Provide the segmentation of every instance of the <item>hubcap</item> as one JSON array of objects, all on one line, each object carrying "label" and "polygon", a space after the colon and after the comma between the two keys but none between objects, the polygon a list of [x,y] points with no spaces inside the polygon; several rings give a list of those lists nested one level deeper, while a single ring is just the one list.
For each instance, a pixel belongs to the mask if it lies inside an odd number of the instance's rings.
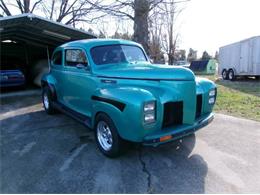
[{"label": "hubcap", "polygon": [[226,78],[226,71],[223,71],[223,78]]},{"label": "hubcap", "polygon": [[112,147],[113,142],[111,130],[110,129],[106,122],[102,121],[100,121],[99,123],[98,121],[97,128],[97,135],[98,141],[101,146],[105,151],[109,151]]},{"label": "hubcap", "polygon": [[49,109],[49,101],[48,97],[46,93],[44,93],[43,97],[43,101],[45,109]]},{"label": "hubcap", "polygon": [[232,80],[233,78],[233,72],[230,72],[229,75],[229,79]]}]

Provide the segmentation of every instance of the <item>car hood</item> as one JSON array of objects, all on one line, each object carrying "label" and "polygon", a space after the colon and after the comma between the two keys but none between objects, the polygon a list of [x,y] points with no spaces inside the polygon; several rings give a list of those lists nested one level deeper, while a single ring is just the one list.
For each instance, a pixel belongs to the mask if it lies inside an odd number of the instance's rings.
[{"label": "car hood", "polygon": [[104,65],[100,66],[96,71],[95,69],[95,74],[99,77],[125,79],[150,80],[175,80],[190,81],[195,80],[195,77],[192,71],[186,68],[181,67],[164,65],[150,64],[146,63],[148,64],[126,64]]}]

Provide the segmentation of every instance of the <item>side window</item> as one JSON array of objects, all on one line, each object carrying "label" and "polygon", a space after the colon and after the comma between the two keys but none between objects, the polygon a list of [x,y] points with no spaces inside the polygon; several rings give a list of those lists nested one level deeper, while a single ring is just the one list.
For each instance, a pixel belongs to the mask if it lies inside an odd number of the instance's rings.
[{"label": "side window", "polygon": [[88,64],[87,58],[84,52],[85,51],[83,51],[79,49],[70,49],[66,50],[66,55],[65,60],[66,66],[75,66],[79,64],[81,64],[85,66],[89,65]]},{"label": "side window", "polygon": [[53,56],[52,61],[54,65],[62,65],[62,51],[58,51],[56,52],[55,52]]}]

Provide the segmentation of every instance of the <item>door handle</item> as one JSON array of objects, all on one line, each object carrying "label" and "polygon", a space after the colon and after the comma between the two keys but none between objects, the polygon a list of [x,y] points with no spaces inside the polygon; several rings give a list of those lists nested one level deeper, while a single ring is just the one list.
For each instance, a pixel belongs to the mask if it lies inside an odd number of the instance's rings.
[{"label": "door handle", "polygon": [[85,68],[86,67],[82,64],[78,64],[77,63],[76,68],[81,69]]}]

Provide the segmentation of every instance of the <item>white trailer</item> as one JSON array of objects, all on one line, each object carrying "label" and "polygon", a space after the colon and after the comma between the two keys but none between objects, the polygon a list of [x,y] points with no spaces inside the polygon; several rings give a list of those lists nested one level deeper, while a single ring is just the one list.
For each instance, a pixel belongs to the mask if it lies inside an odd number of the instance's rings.
[{"label": "white trailer", "polygon": [[219,69],[218,67],[219,74],[221,74],[223,79],[228,80],[235,80],[236,77],[241,76],[253,76],[257,78],[259,78],[260,74],[260,36],[256,36],[245,40],[224,46],[219,49]]}]

